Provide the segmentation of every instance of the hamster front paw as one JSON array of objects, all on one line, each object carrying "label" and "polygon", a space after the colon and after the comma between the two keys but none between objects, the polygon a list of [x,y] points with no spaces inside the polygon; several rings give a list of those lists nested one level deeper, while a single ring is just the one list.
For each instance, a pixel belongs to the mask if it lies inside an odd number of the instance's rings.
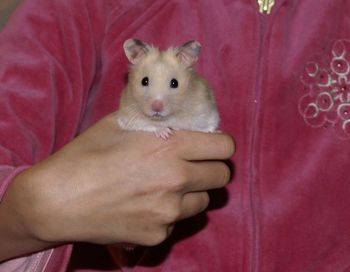
[{"label": "hamster front paw", "polygon": [[159,138],[162,138],[164,140],[168,140],[173,133],[172,129],[171,129],[167,127],[163,128],[160,128],[155,131],[154,130],[154,134]]}]

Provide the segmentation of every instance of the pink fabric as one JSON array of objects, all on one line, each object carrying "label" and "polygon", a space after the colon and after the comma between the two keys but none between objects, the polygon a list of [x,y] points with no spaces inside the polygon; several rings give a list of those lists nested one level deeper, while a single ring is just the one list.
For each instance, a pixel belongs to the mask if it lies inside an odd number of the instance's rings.
[{"label": "pink fabric", "polygon": [[44,271],[47,266],[48,261],[53,253],[53,249],[46,251],[31,255],[31,256],[14,259],[7,262],[6,262],[0,266],[0,271],[8,272],[27,271],[29,272]]},{"label": "pink fabric", "polygon": [[[237,152],[233,160],[234,168],[233,182],[224,189],[212,192],[212,204],[208,212],[178,224],[171,239],[159,246],[148,250],[146,256],[133,270],[138,271],[346,271],[350,268],[350,180],[348,171],[350,134],[349,120],[350,86],[350,2],[345,0],[278,0],[270,15],[260,15],[256,0],[204,0],[198,1],[154,0],[104,0],[24,0],[0,36],[0,162],[4,171],[0,176],[7,177],[13,169],[38,162],[71,140],[74,136],[106,114],[116,109],[127,71],[127,61],[123,54],[122,44],[127,38],[136,37],[164,48],[196,39],[203,45],[197,69],[214,88],[222,120],[222,129],[236,137]],[[64,268],[68,256],[63,254],[53,259]]]},{"label": "pink fabric", "polygon": [[5,262],[0,265],[0,271],[3,272],[40,272],[44,271],[53,272],[62,272],[66,271],[67,266],[71,252],[72,246],[63,246],[54,249],[50,249],[45,251],[22,257],[13,259],[9,261]]}]

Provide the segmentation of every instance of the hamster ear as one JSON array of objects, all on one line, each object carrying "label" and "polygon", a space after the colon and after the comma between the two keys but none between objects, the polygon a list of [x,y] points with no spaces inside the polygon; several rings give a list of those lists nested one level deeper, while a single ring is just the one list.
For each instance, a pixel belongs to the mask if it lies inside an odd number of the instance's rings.
[{"label": "hamster ear", "polygon": [[195,41],[189,41],[177,49],[177,56],[181,62],[187,66],[192,66],[197,60],[200,52],[201,46],[201,45],[199,42]]},{"label": "hamster ear", "polygon": [[139,40],[135,39],[129,39],[125,41],[123,45],[124,51],[128,59],[132,64],[136,64],[146,56],[149,50],[150,46],[146,44]]}]

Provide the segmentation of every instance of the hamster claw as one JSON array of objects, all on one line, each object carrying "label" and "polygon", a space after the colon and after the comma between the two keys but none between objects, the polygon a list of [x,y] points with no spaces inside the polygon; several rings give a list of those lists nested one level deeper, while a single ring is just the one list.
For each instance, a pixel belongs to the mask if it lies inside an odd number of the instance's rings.
[{"label": "hamster claw", "polygon": [[167,127],[165,128],[161,128],[156,130],[154,133],[156,136],[156,137],[160,138],[164,140],[168,140],[173,133],[171,129]]}]

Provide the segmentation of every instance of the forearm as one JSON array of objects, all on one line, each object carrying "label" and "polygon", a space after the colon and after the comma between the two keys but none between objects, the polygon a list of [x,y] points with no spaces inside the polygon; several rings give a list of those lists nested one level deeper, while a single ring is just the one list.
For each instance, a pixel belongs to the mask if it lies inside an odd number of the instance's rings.
[{"label": "forearm", "polygon": [[[93,40],[93,31],[79,31],[84,22],[90,21],[89,16],[90,12],[80,12],[94,5],[94,1],[87,6],[85,1],[76,1],[74,5],[67,1],[49,1],[41,0],[27,1],[23,0],[13,16],[1,33],[0,44],[0,70],[1,84],[0,91],[4,99],[0,99],[1,119],[2,124],[0,134],[0,170],[4,164],[10,168],[22,165],[33,165],[47,157],[69,141],[76,135],[83,109],[82,101],[89,89],[89,84],[94,76],[96,51],[95,46],[98,42]],[[8,187],[6,193],[2,198],[3,189],[9,183],[2,180],[4,173],[0,171],[0,239],[0,261],[56,245],[54,242],[47,243],[34,233],[31,225],[33,218],[29,220],[23,216],[33,217],[32,212],[32,202],[28,201],[26,193],[35,188],[23,188],[22,173],[15,178]],[[0,13],[9,11],[17,0],[5,1],[0,0]],[[98,29],[102,29],[103,25],[100,19],[102,15],[94,15],[93,25]],[[81,14],[81,16],[70,16],[73,14]],[[75,33],[84,33],[78,37]],[[65,102],[74,100],[74,104]],[[102,14],[97,9],[95,14]],[[24,215],[23,208],[28,209]],[[24,206],[19,206],[21,200]],[[79,51],[82,55],[74,54]]]}]

